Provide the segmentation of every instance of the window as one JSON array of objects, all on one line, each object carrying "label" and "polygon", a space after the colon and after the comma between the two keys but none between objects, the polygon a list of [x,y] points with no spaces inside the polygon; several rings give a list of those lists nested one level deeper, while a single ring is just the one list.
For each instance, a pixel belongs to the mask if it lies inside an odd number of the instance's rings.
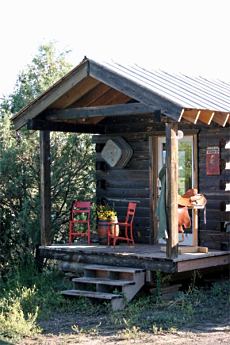
[{"label": "window", "polygon": [[[183,139],[179,140],[179,144],[178,148],[179,152],[178,155],[179,155],[178,188],[178,193],[181,195],[185,193],[187,189],[194,187],[193,160],[194,162],[193,155],[193,136],[185,136]],[[166,156],[166,137],[159,137],[158,154],[158,173],[165,162]]]}]

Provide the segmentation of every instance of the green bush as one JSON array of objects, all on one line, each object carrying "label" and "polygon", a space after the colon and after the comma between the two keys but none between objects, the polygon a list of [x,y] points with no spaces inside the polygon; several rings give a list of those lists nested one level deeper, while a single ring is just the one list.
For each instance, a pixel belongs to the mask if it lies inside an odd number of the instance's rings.
[{"label": "green bush", "polygon": [[58,310],[59,313],[77,312],[86,315],[97,315],[101,309],[106,310],[104,306],[94,305],[87,299],[83,298],[75,299],[65,299],[60,293],[61,290],[70,288],[71,284],[69,281],[65,280],[63,274],[57,270],[55,265],[53,266],[49,265],[42,273],[38,272],[33,262],[29,262],[26,266],[20,266],[12,272],[5,283],[0,284],[0,344],[2,339],[19,339],[25,336],[31,336],[41,331],[38,325],[40,320],[45,320]]},{"label": "green bush", "polygon": [[[2,99],[0,106],[0,193],[1,197],[0,208],[0,278],[6,279],[12,270],[20,264],[25,265],[29,256],[36,256],[37,250],[40,243],[40,197],[39,193],[40,183],[39,132],[27,130],[23,128],[16,132],[12,127],[11,118],[13,114],[17,112],[69,71],[70,66],[65,60],[65,52],[59,55],[53,44],[40,46],[38,53],[24,71],[19,74],[13,93]],[[51,208],[52,236],[51,241],[62,243],[67,240],[68,230],[69,210],[73,199],[89,200],[93,201],[95,193],[95,158],[91,135],[86,134],[51,132]]]},{"label": "green bush", "polygon": [[35,293],[35,288],[22,288],[21,290],[17,290],[15,294],[8,295],[7,298],[0,298],[0,336],[7,338],[17,339],[26,336],[30,336],[40,332],[40,330],[36,323],[38,315],[38,306],[35,307],[33,312],[29,312],[29,308],[27,308],[27,311],[24,311],[23,305],[28,307],[28,303],[31,299],[31,298]]}]

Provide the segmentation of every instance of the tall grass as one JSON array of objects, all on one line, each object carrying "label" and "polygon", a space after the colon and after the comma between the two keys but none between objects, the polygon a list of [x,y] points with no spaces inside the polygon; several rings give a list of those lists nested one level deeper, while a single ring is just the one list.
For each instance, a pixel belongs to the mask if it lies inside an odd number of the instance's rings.
[{"label": "tall grass", "polygon": [[64,304],[64,300],[58,291],[62,286],[63,280],[59,273],[53,269],[46,269],[43,273],[39,273],[31,260],[25,265],[14,270],[8,278],[6,282],[1,282],[0,287],[0,338],[18,339],[24,336],[29,336],[40,332],[40,329],[37,324],[39,318],[55,309],[57,306],[61,308]]}]

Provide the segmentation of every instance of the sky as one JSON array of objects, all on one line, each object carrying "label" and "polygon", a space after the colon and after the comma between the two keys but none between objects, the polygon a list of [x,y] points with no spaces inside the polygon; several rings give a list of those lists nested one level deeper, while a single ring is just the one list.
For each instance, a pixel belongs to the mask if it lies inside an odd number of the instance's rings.
[{"label": "sky", "polygon": [[40,45],[51,41],[56,43],[57,47],[60,51],[71,50],[69,60],[75,66],[86,56],[100,62],[112,60],[123,63],[137,64],[154,70],[161,69],[170,72],[180,72],[191,75],[201,75],[214,79],[221,79],[230,83],[230,33],[229,26],[230,0],[64,0],[1,0],[0,5],[0,42],[1,46],[0,63],[0,98],[12,92],[18,75],[31,61],[33,57],[37,52]]}]

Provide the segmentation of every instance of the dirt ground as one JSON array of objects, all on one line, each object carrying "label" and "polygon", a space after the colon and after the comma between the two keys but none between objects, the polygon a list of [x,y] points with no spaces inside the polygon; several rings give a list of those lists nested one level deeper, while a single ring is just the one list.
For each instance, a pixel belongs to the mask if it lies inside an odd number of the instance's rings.
[{"label": "dirt ground", "polygon": [[67,309],[63,312],[57,309],[45,314],[40,320],[39,325],[42,330],[42,333],[30,338],[24,338],[18,345],[76,345],[74,344],[91,345],[127,345],[131,344],[144,345],[225,345],[230,344],[230,316],[229,299],[230,295],[229,284],[229,279],[225,279],[217,284],[204,288],[191,290],[191,293],[181,294],[175,298],[167,300],[162,299],[160,303],[157,303],[145,294],[139,297],[123,311],[119,312],[112,312],[104,307],[100,307],[96,304],[90,304],[82,301],[83,304],[77,304],[71,309]]},{"label": "dirt ground", "polygon": [[24,340],[19,344],[26,345],[62,345],[66,344],[71,345],[80,344],[99,345],[104,344],[109,345],[113,345],[117,344],[122,345],[136,344],[138,345],[143,344],[148,345],[152,344],[157,345],[193,345],[197,344],[206,345],[226,345],[230,343],[230,336],[229,329],[222,329],[220,330],[214,330],[207,332],[197,331],[169,333],[163,333],[155,335],[151,335],[147,333],[141,333],[133,339],[118,335],[114,336],[71,335],[66,336],[62,335],[57,336],[51,335],[40,336],[37,338],[28,340]]},{"label": "dirt ground", "polygon": [[[230,329],[229,320],[221,320],[221,324],[216,322],[205,322],[202,324],[197,325],[191,329],[186,329],[167,332],[157,332],[155,335],[152,331],[146,332],[140,332],[139,329],[115,331],[109,328],[110,327],[104,328],[100,325],[104,323],[102,317],[96,327],[89,328],[89,334],[81,331],[81,327],[75,329],[70,332],[71,327],[69,326],[74,324],[74,316],[72,315],[66,316],[65,321],[61,318],[56,318],[49,320],[46,325],[42,324],[45,329],[45,334],[41,334],[34,338],[26,339],[23,340],[18,344],[23,345],[71,345],[80,344],[99,345],[103,344],[108,345],[113,345],[117,344],[121,345],[138,344],[136,345],[144,344],[148,345],[152,344],[157,345],[194,345],[198,344],[203,345],[224,345],[230,344]],[[89,323],[92,322],[95,326],[95,318],[92,320],[87,319]],[[84,320],[81,320],[82,325],[85,324]],[[52,328],[52,334],[49,332]]]}]

